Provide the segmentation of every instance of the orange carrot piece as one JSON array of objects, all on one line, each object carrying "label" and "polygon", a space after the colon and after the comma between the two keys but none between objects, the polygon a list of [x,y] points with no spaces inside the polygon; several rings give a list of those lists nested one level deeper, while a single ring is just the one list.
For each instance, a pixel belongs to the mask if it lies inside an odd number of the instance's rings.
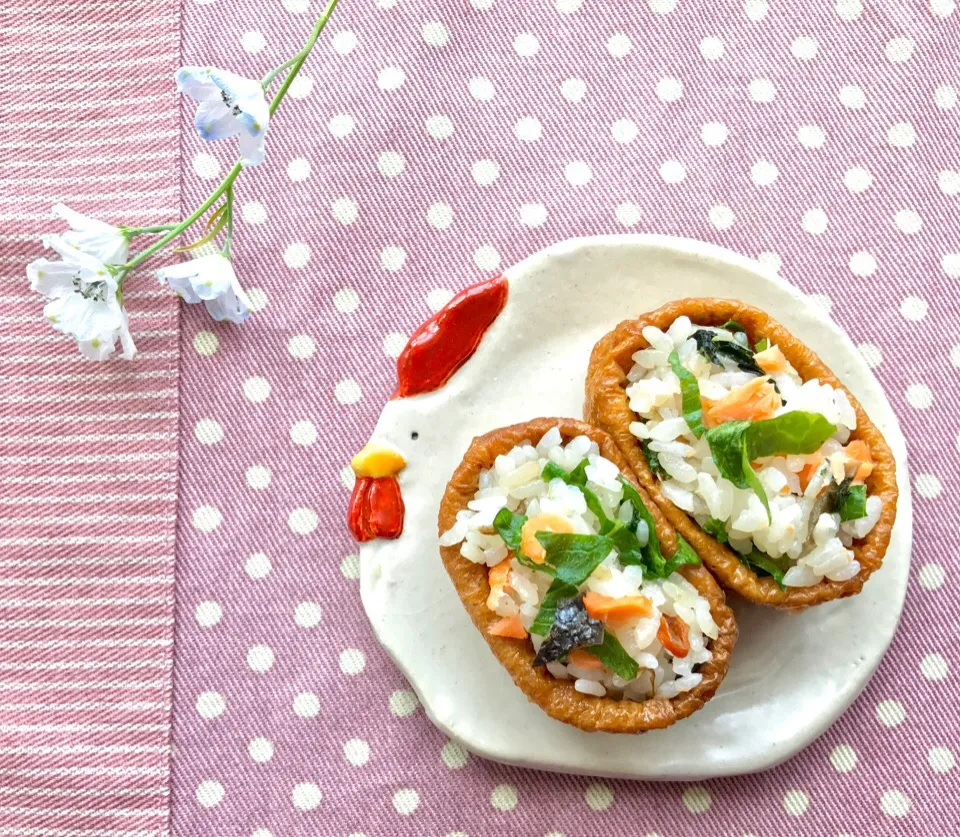
[{"label": "orange carrot piece", "polygon": [[675,658],[685,658],[690,651],[689,634],[689,629],[686,623],[680,618],[665,614],[661,616],[660,626],[657,633],[657,637],[663,647]]},{"label": "orange carrot piece", "polygon": [[590,591],[585,594],[583,600],[588,614],[591,618],[598,619],[610,624],[617,624],[644,617],[652,614],[652,602],[645,596],[630,596],[615,598],[606,596]]},{"label": "orange carrot piece", "polygon": [[536,563],[541,564],[545,562],[546,554],[545,550],[536,537],[537,532],[573,533],[575,526],[568,520],[555,514],[541,514],[528,519],[524,524],[521,531],[521,553]]},{"label": "orange carrot piece", "polygon": [[492,624],[488,629],[489,635],[518,639],[526,639],[528,635],[527,631],[523,626],[519,616],[513,616],[511,617],[505,617]]},{"label": "orange carrot piece", "polygon": [[766,372],[770,374],[785,371],[787,367],[787,362],[785,357],[779,347],[774,345],[761,352],[755,354],[754,359],[758,366]]},{"label": "orange carrot piece", "polygon": [[490,568],[488,574],[488,579],[491,590],[497,587],[504,587],[508,586],[509,576],[511,569],[511,557],[509,556],[496,565]]},{"label": "orange carrot piece", "polygon": [[715,401],[703,401],[703,418],[705,426],[713,427],[731,420],[745,420],[756,421],[770,418],[781,404],[781,400],[772,383],[765,378],[758,377],[732,390],[724,397]]},{"label": "orange carrot piece", "polygon": [[857,439],[850,442],[844,450],[849,461],[860,463],[853,477],[855,482],[862,482],[866,480],[874,470],[875,464],[872,458],[872,454],[868,444],[862,440]]},{"label": "orange carrot piece", "polygon": [[581,669],[595,670],[604,669],[603,663],[593,655],[581,649],[574,649],[567,654],[567,662]]}]

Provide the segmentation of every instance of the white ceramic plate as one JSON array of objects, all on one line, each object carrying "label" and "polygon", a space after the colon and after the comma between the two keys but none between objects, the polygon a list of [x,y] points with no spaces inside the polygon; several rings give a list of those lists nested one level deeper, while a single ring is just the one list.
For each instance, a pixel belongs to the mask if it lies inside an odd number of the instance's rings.
[{"label": "white ceramic plate", "polygon": [[[409,463],[399,477],[406,508],[405,530],[399,539],[373,541],[360,546],[362,600],[377,636],[416,690],[430,718],[443,731],[479,755],[509,763],[565,772],[656,779],[695,779],[764,770],[786,759],[814,740],[852,703],[876,668],[897,627],[907,583],[911,541],[911,501],[904,440],[888,401],[854,346],[820,309],[753,261],[723,249],[691,240],[639,235],[602,237],[564,241],[505,271],[509,281],[509,300],[472,358],[437,392],[388,402],[372,437],[401,449]],[[437,511],[445,486],[474,435],[539,416],[582,416],[584,380],[589,354],[596,340],[622,320],[686,295],[738,298],[764,309],[815,350],[853,392],[885,436],[896,457],[900,495],[898,516],[884,564],[857,596],[792,615],[732,599],[741,633],[727,676],[716,696],[701,711],[669,728],[638,736],[586,733],[549,718],[514,685],[468,617],[441,562],[437,544]]]}]

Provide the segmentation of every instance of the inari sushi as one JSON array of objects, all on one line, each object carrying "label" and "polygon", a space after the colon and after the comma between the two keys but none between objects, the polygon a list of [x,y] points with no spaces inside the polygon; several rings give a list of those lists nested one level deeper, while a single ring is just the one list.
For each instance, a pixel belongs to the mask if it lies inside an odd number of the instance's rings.
[{"label": "inari sushi", "polygon": [[637,482],[610,436],[574,419],[542,418],[493,431],[474,440],[446,488],[439,511],[440,556],[468,613],[494,653],[526,695],[552,717],[585,730],[633,733],[667,726],[699,709],[713,696],[725,674],[738,629],[721,590],[689,545],[678,537]]},{"label": "inari sushi", "polygon": [[881,566],[894,523],[898,497],[894,459],[887,443],[853,396],[809,348],[765,313],[736,300],[683,299],[619,325],[594,347],[587,375],[585,417],[612,435],[640,482],[678,532],[688,540],[721,584],[755,602],[786,608],[800,608],[858,593],[869,576]]}]

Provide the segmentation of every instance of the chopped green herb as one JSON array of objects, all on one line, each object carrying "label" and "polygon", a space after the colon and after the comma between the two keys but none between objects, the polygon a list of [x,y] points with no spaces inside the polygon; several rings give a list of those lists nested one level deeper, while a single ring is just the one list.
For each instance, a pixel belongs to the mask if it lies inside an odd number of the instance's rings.
[{"label": "chopped green herb", "polygon": [[633,680],[637,675],[640,666],[626,651],[615,635],[610,630],[605,630],[602,643],[595,645],[587,646],[585,650],[597,657],[603,664],[617,675],[625,680]]},{"label": "chopped green herb", "polygon": [[[671,559],[667,559],[662,553],[653,518],[636,489],[621,475],[619,479],[623,486],[624,497],[632,504],[637,514],[635,519],[644,521],[648,528],[648,543],[640,549],[641,559],[638,563],[643,567],[645,576],[651,578],[665,578],[674,572],[682,564],[700,564],[700,559],[690,545],[678,534],[678,550]],[[631,559],[636,556],[631,554]]]},{"label": "chopped green herb", "polygon": [[668,559],[662,571],[662,577],[667,578],[679,569],[680,566],[687,565],[701,565],[701,560],[690,544],[677,532],[678,549],[672,558]]},{"label": "chopped green herb", "polygon": [[746,333],[746,329],[738,322],[729,318],[727,321],[720,326],[720,328],[727,330],[733,333]]},{"label": "chopped green herb", "polygon": [[564,602],[572,597],[576,597],[578,593],[577,587],[555,578],[544,595],[538,612],[528,632],[541,636],[546,636],[554,624],[558,607]]},{"label": "chopped green herb", "polygon": [[617,550],[620,562],[623,566],[632,565],[644,566],[643,546],[639,541],[634,531],[627,527],[622,527],[613,532],[608,534]]},{"label": "chopped green herb", "polygon": [[672,351],[669,356],[669,362],[674,373],[679,380],[681,388],[683,417],[694,436],[699,439],[703,436],[705,429],[702,420],[703,412],[699,385],[696,377],[683,366],[676,351]]},{"label": "chopped green herb", "polygon": [[729,540],[724,521],[720,520],[716,518],[710,517],[704,524],[702,528],[705,532],[713,537],[720,543],[725,543]]},{"label": "chopped green herb", "polygon": [[580,488],[584,496],[588,509],[598,518],[600,529],[600,534],[606,535],[613,530],[616,524],[606,515],[598,498],[595,493],[586,487],[586,468],[589,462],[585,457],[573,471],[569,472],[552,462],[548,462],[544,467],[541,473],[542,478],[548,481],[555,478],[559,478],[569,484]]},{"label": "chopped green herb", "polygon": [[841,521],[855,520],[866,516],[866,501],[867,493],[865,484],[849,485],[844,489],[840,490],[837,505],[837,509],[840,515]]},{"label": "chopped green herb", "polygon": [[642,451],[654,476],[659,479],[666,480],[669,476],[660,464],[657,452],[653,451],[650,447],[650,441],[644,441],[642,444]]},{"label": "chopped green herb", "polygon": [[599,535],[556,533],[543,531],[536,534],[537,539],[546,551],[546,564],[555,570],[557,580],[577,586],[583,583],[614,548],[614,543],[610,538]]},{"label": "chopped green herb", "polygon": [[755,353],[766,351],[770,346],[770,341],[765,337],[756,343],[755,347]]},{"label": "chopped green herb", "polygon": [[497,513],[493,521],[494,527],[509,549],[516,553],[519,553],[522,536],[522,528],[528,519],[524,516],[513,512],[506,508],[502,508]]},{"label": "chopped green herb", "polygon": [[697,346],[697,351],[712,362],[722,366],[723,358],[732,361],[740,370],[753,374],[763,376],[764,372],[757,364],[751,351],[736,341],[724,339],[718,339],[716,333],[701,328],[692,334]]},{"label": "chopped green herb", "polygon": [[772,577],[782,591],[786,589],[783,583],[784,574],[789,567],[782,564],[789,563],[782,559],[774,559],[758,550],[754,547],[749,554],[738,553],[742,562],[756,571],[758,575],[768,575]]}]

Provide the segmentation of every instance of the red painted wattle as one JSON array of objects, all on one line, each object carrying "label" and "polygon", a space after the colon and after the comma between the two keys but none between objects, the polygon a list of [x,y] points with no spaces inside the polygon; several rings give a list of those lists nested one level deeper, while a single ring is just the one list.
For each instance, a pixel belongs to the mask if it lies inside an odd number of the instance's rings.
[{"label": "red painted wattle", "polygon": [[508,293],[507,277],[498,276],[466,288],[451,299],[449,303],[415,331],[397,360],[398,386],[392,398],[399,398],[430,392],[443,386],[450,378],[475,352],[485,332],[495,320],[505,305]]},{"label": "red painted wattle", "polygon": [[378,538],[395,539],[402,533],[405,510],[398,481],[395,477],[369,477],[363,476],[357,478],[350,501],[348,512],[348,526],[355,539],[359,542],[364,542]]}]

